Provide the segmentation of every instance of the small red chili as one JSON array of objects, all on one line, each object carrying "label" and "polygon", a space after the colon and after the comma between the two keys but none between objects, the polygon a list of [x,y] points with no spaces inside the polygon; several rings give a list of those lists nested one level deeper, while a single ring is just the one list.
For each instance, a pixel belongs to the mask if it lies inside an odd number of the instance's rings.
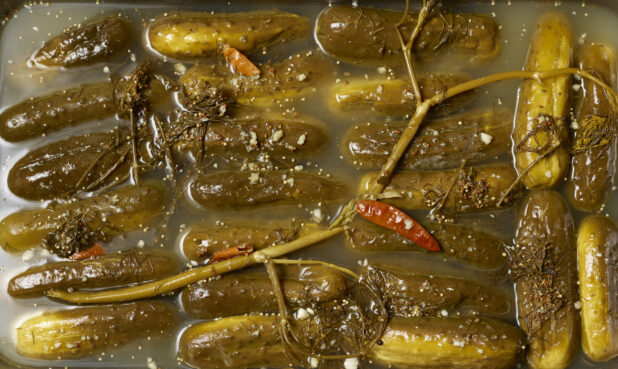
[{"label": "small red chili", "polygon": [[374,200],[363,200],[357,202],[356,209],[357,213],[366,219],[380,226],[394,231],[411,240],[420,246],[430,251],[436,252],[440,251],[440,247],[437,241],[428,231],[412,218],[402,211],[388,204]]},{"label": "small red chili", "polygon": [[253,252],[253,246],[247,243],[240,245],[231,247],[215,252],[212,256],[208,264],[212,264],[218,262],[235,257],[236,256],[247,255]]},{"label": "small red chili", "polygon": [[96,244],[89,248],[85,250],[77,252],[73,254],[69,257],[70,260],[79,261],[79,260],[83,260],[94,257],[103,255],[106,253],[101,245],[102,244],[97,243]]}]

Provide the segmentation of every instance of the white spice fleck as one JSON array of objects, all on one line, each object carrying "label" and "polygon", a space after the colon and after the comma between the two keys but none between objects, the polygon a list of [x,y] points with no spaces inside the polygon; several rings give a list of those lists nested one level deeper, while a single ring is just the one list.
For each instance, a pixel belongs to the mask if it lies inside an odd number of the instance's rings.
[{"label": "white spice fleck", "polygon": [[274,142],[278,142],[283,136],[283,132],[282,130],[278,130],[276,131],[275,131],[272,137],[272,139]]},{"label": "white spice fleck", "polygon": [[359,364],[358,358],[354,357],[355,358],[348,358],[344,360],[344,368],[347,369],[357,369]]},{"label": "white spice fleck", "polygon": [[297,145],[303,145],[306,141],[306,134],[302,134],[301,137],[300,135],[297,141]]},{"label": "white spice fleck", "polygon": [[175,63],[174,66],[175,71],[181,74],[183,74],[185,73],[187,68],[186,67],[184,64],[180,63]]},{"label": "white spice fleck", "polygon": [[493,136],[490,135],[483,132],[480,133],[480,138],[483,143],[486,144],[490,144],[493,140]]},{"label": "white spice fleck", "polygon": [[307,75],[303,73],[302,73],[298,75],[297,76],[297,80],[301,82],[307,79]]}]

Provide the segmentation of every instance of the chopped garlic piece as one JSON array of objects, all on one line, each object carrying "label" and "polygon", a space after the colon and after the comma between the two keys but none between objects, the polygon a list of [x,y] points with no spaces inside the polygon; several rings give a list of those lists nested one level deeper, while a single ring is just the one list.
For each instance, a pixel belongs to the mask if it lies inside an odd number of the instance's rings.
[{"label": "chopped garlic piece", "polygon": [[486,144],[490,144],[493,140],[493,136],[490,135],[483,132],[480,133],[480,138],[483,143]]}]

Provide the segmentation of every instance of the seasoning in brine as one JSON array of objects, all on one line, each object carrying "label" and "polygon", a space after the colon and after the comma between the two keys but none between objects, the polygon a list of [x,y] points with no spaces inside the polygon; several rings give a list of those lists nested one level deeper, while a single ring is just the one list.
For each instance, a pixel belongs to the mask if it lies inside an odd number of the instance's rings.
[{"label": "seasoning in brine", "polygon": [[[366,7],[346,6],[339,5],[330,7],[322,11],[318,18],[315,32],[317,41],[326,53],[340,60],[354,64],[399,66],[404,64],[404,57],[401,51],[401,44],[396,31],[396,26],[403,16],[401,12]],[[412,53],[416,60],[424,60],[438,57],[455,57],[465,61],[474,63],[490,61],[498,54],[500,47],[498,24],[490,16],[481,14],[462,14],[439,11],[428,17],[413,45]],[[405,43],[416,25],[417,14],[407,16],[401,28]]]},{"label": "seasoning in brine", "polygon": [[[616,136],[618,132],[616,117],[612,107],[613,97],[605,90],[595,82],[583,79],[578,93],[575,114],[575,121],[571,124],[572,130],[572,156],[570,176],[567,186],[567,199],[577,209],[587,211],[595,211],[603,206],[613,183],[615,171],[617,143]],[[612,88],[616,88],[616,58],[612,49],[602,44],[584,44],[578,53],[579,57],[579,68],[588,71],[600,78]]]},{"label": "seasoning in brine", "polygon": [[309,36],[309,19],[292,13],[273,10],[271,11],[260,11],[229,13],[180,13],[162,17],[150,25],[148,32],[148,40],[151,48],[165,56],[179,59],[212,57],[216,55],[224,43],[244,53],[252,53],[274,44],[301,38]]}]

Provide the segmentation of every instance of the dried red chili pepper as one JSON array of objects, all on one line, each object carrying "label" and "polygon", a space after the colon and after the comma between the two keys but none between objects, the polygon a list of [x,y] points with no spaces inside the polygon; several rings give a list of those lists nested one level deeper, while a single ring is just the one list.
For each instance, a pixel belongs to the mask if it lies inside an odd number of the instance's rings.
[{"label": "dried red chili pepper", "polygon": [[209,262],[211,264],[238,256],[245,255],[249,254],[253,252],[253,246],[247,243],[237,246],[230,247],[222,250],[220,250],[214,253]]},{"label": "dried red chili pepper", "polygon": [[420,246],[430,251],[440,251],[440,247],[437,241],[428,231],[412,218],[402,211],[392,206],[382,202],[374,200],[363,200],[357,202],[356,209],[357,213],[366,219],[378,225],[394,231],[411,240]]},{"label": "dried red chili pepper", "polygon": [[235,71],[244,76],[259,76],[261,72],[259,68],[254,65],[246,56],[236,49],[228,45],[223,45],[223,54],[227,62],[233,67]]},{"label": "dried red chili pepper", "polygon": [[74,260],[76,261],[83,260],[94,257],[103,255],[106,253],[101,245],[102,244],[97,243],[96,244],[89,248],[85,250],[77,252],[73,254],[69,257],[70,260]]}]

